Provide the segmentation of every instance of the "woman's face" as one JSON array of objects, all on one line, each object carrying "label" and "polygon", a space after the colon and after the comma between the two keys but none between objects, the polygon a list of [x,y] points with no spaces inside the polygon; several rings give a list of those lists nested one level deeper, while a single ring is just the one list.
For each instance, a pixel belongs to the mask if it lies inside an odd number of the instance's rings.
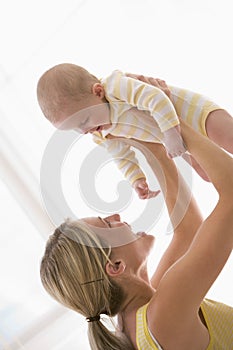
[{"label": "woman's face", "polygon": [[154,236],[146,234],[145,232],[134,233],[131,228],[130,225],[125,222],[122,222],[119,214],[115,214],[110,216],[102,218],[100,217],[93,217],[83,218],[82,220],[90,226],[93,231],[108,244],[110,245],[112,249],[120,249],[128,254],[135,254],[141,256],[142,258],[146,258],[151,250],[155,239]]}]

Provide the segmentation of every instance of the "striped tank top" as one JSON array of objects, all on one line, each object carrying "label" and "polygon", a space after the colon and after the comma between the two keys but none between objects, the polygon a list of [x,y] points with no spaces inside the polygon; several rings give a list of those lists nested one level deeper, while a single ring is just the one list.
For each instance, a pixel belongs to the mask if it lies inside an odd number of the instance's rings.
[{"label": "striped tank top", "polygon": [[[222,303],[206,299],[205,298],[201,304],[201,308],[209,333],[210,337],[210,341],[208,346],[206,350],[233,350],[233,308]],[[146,312],[148,304],[147,304],[138,309],[136,316],[136,337],[137,345],[139,350],[163,350],[151,333],[147,325]]]}]

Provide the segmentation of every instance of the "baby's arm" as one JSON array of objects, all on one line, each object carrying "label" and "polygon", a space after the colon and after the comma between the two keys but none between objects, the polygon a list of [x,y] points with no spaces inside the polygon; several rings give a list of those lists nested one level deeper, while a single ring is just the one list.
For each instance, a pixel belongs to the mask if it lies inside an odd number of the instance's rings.
[{"label": "baby's arm", "polygon": [[107,138],[102,138],[99,133],[93,133],[93,140],[98,144],[105,147],[112,156],[115,162],[119,169],[123,174],[126,179],[130,182],[133,188],[134,188],[140,199],[147,199],[152,198],[156,196],[160,193],[160,190],[156,191],[151,191],[148,186],[145,175],[140,168],[134,152],[129,145],[124,142],[124,140],[120,140],[111,135],[108,135]]},{"label": "baby's arm", "polygon": [[[181,136],[180,133],[180,129],[178,125],[178,124],[164,131],[164,137],[163,142],[166,148],[167,152],[167,153],[171,158],[182,155],[186,152],[186,149]],[[159,89],[163,92],[168,96],[168,99],[170,96],[170,91],[164,80],[159,79],[151,77],[146,77],[146,76],[128,73],[126,73],[126,76],[134,79],[139,80],[145,83],[153,86]],[[167,112],[169,109],[167,106]]]},{"label": "baby's arm", "polygon": [[[179,120],[174,107],[167,95],[169,90],[164,81],[157,79],[148,78],[143,76],[127,73],[127,75],[121,75],[118,79],[119,89],[115,89],[115,91],[119,91],[119,96],[115,96],[118,98],[141,110],[149,111],[150,113],[157,123],[160,129],[163,133],[164,137],[161,141],[165,146],[167,150],[167,154],[172,158],[183,154],[186,150],[178,128]],[[139,77],[139,80],[134,78]]]}]

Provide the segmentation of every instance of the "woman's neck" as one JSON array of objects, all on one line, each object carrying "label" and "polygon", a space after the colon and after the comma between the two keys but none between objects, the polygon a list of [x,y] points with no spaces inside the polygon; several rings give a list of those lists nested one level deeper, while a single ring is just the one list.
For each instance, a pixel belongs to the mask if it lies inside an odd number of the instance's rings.
[{"label": "woman's neck", "polygon": [[153,296],[155,291],[150,284],[145,282],[146,281],[141,281],[141,283],[134,283],[127,282],[127,292],[125,300],[118,315],[117,314],[118,331],[124,333],[126,337],[130,340],[135,348],[137,347],[135,342],[136,336],[136,313],[139,308],[150,301]]},{"label": "woman's neck", "polygon": [[122,332],[125,327],[124,328],[124,324],[130,319],[132,315],[135,315],[138,308],[147,303],[148,303],[153,296],[155,292],[155,291],[149,283],[143,280],[134,280],[130,281],[129,279],[123,288],[125,296],[126,296],[124,301],[121,306],[121,308],[118,314],[118,321],[119,327]]},{"label": "woman's neck", "polygon": [[153,295],[155,291],[150,282],[146,262],[135,272],[130,271],[121,282],[121,286],[123,290],[125,297],[120,309],[120,313],[124,314],[146,303],[150,300]]}]

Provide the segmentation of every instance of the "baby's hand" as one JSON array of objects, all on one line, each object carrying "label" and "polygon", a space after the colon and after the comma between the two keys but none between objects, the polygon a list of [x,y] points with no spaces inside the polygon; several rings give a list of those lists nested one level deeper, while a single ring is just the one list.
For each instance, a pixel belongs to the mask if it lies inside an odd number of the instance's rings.
[{"label": "baby's hand", "polygon": [[186,149],[181,135],[179,126],[176,126],[164,132],[164,144],[166,148],[168,156],[171,158],[172,158],[183,155],[186,151]]},{"label": "baby's hand", "polygon": [[152,191],[150,190],[146,181],[144,178],[142,178],[137,180],[133,183],[133,187],[137,193],[140,199],[149,199],[157,196],[160,192],[160,190],[156,191]]}]

